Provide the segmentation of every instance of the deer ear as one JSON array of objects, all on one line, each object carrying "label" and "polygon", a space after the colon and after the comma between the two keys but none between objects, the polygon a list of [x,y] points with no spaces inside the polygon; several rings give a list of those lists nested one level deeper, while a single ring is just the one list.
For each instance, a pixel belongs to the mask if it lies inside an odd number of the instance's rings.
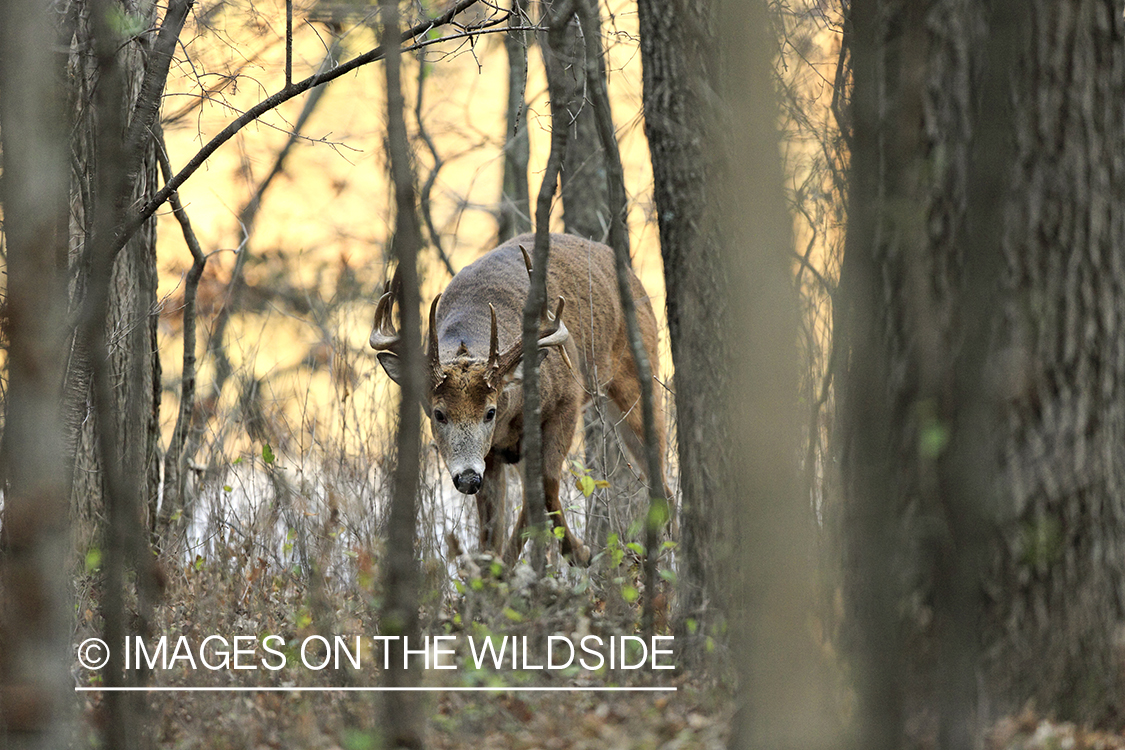
[{"label": "deer ear", "polygon": [[389,351],[381,351],[376,354],[379,361],[387,375],[396,383],[401,385],[402,381],[402,375],[401,360],[393,353]]},{"label": "deer ear", "polygon": [[[402,368],[401,361],[394,353],[387,351],[381,351],[377,355],[381,365],[387,374],[393,381],[401,386],[403,373]],[[430,418],[432,409],[430,403],[432,392],[428,390],[421,395],[420,401],[425,414]]]}]

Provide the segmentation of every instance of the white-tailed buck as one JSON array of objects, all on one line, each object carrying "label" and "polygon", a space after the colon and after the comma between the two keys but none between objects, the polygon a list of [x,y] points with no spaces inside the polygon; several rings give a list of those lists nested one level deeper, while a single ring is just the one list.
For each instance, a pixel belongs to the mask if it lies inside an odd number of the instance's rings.
[{"label": "white-tailed buck", "polygon": [[[499,552],[503,533],[506,487],[504,466],[521,460],[523,422],[521,326],[524,305],[529,291],[530,262],[524,249],[533,247],[535,237],[529,233],[506,242],[460,271],[430,307],[423,408],[429,416],[439,450],[460,493],[477,495],[481,549]],[[615,273],[613,251],[605,245],[573,236],[552,234],[546,298],[558,301],[554,317],[544,310],[539,342],[546,511],[561,534],[561,550],[573,563],[588,564],[591,550],[568,528],[560,501],[560,481],[581,408],[599,387],[620,410],[629,428],[643,441],[639,383],[628,343]],[[398,383],[404,375],[397,352],[399,337],[391,322],[395,291],[389,289],[378,302],[370,342],[387,374]],[[650,301],[638,278],[629,273],[640,329],[653,373],[659,371],[656,322]],[[505,563],[514,564],[522,551],[528,510],[525,502],[504,555]],[[663,458],[665,437],[661,400],[654,394],[658,447]],[[655,478],[671,501],[663,476]]]}]

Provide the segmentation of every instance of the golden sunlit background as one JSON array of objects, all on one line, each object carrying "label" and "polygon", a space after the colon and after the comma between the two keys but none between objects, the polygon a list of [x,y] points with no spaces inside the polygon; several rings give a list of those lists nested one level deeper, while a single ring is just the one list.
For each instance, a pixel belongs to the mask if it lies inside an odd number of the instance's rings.
[{"label": "golden sunlit background", "polygon": [[[209,261],[199,291],[200,395],[210,414],[235,414],[247,387],[224,387],[217,402],[205,400],[216,375],[216,359],[206,354],[219,312],[228,304],[232,312],[222,341],[236,380],[254,382],[276,449],[301,462],[312,447],[327,440],[363,455],[369,442],[383,439],[378,418],[395,393],[366,346],[374,304],[385,278],[387,244],[394,222],[385,153],[385,103],[382,65],[375,62],[290,101],[241,130],[206,162],[178,191]],[[500,204],[508,65],[501,24],[488,32],[427,46],[405,55],[403,78],[417,183],[428,181],[436,165],[427,138],[441,159],[428,206],[443,251],[456,271],[497,244],[497,217]],[[829,310],[823,276],[802,270],[823,268],[838,251],[840,220],[832,107],[839,26],[813,4],[778,16],[788,27],[778,60],[778,83],[789,98],[781,123],[795,213],[795,272],[806,281],[806,344],[810,378],[804,390],[814,402],[823,375]],[[205,4],[190,18],[174,61],[163,106],[164,131],[174,171],[232,120],[285,85],[285,3],[276,1]],[[661,326],[661,381],[673,375],[664,319],[664,292],[648,147],[644,133],[636,6],[626,0],[611,0],[601,9],[609,88],[625,173],[633,266],[649,292]],[[322,2],[294,5],[292,80],[298,80],[376,46],[373,6]],[[167,209],[159,217],[158,255],[162,317],[160,349],[165,380],[164,435],[171,433],[182,350],[180,315],[184,277],[191,260],[178,225]],[[533,202],[546,160],[550,121],[547,85],[538,45],[529,34],[526,120],[531,138],[529,178]],[[431,243],[422,257],[424,305],[444,287],[450,276]],[[246,433],[221,420],[211,424],[231,456],[259,450]],[[230,281],[242,251],[246,285],[232,297]],[[240,225],[249,202],[261,190],[261,204],[251,228]],[[500,12],[483,5],[470,12],[467,22],[499,17]],[[560,200],[556,196],[552,230],[562,230]]]},{"label": "golden sunlit background", "polygon": [[[384,150],[385,108],[382,68],[374,63],[332,82],[299,132],[293,128],[312,93],[297,97],[241,131],[179,190],[205,252],[212,253],[199,294],[201,314],[215,313],[224,304],[243,234],[238,218],[291,141],[283,168],[267,189],[245,250],[247,314],[234,316],[227,333],[228,354],[235,369],[264,382],[267,399],[292,429],[290,451],[299,452],[318,429],[340,429],[341,395],[348,394],[360,415],[376,409],[388,384],[366,347],[373,308],[386,273],[385,254],[393,217]],[[404,57],[404,85],[419,183],[434,169],[434,159],[420,139],[420,123],[440,154],[441,167],[432,189],[432,218],[445,252],[456,270],[495,246],[503,164],[507,62],[501,33],[431,46]],[[215,13],[201,15],[177,58],[164,105],[165,132],[173,168],[178,168],[231,120],[284,85],[284,2],[247,4],[223,3]],[[634,266],[649,291],[658,316],[663,313],[663,283],[652,203],[651,176],[640,106],[640,58],[636,43],[636,11],[628,2],[614,2],[605,30],[609,52],[609,78],[629,197]],[[294,24],[293,73],[295,81],[318,71],[331,53],[338,62],[375,46],[374,17],[351,11],[347,25],[309,21]],[[177,223],[167,211],[159,221],[160,297],[165,300],[162,351],[166,377],[175,379],[181,355],[177,303],[190,258]],[[546,82],[536,44],[530,46],[526,113],[531,143],[530,182],[534,196],[545,161],[550,121]],[[423,297],[426,304],[450,279],[431,246],[423,256]],[[307,296],[308,314],[300,315],[280,304],[253,302],[286,291]],[[298,18],[314,19],[328,11],[315,4],[294,8]],[[333,303],[342,284],[363,291],[340,305]],[[214,361],[201,360],[201,384],[214,376]],[[205,349],[210,329],[203,325],[196,345]],[[670,372],[670,358],[663,338],[665,379]],[[421,122],[415,106],[422,93]]]}]

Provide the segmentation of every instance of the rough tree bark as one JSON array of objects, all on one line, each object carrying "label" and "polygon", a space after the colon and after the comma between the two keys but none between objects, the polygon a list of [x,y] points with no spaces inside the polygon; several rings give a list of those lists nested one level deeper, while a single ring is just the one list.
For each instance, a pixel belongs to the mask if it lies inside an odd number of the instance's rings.
[{"label": "rough tree bark", "polygon": [[[110,375],[113,383],[117,434],[121,437],[114,451],[128,472],[144,477],[144,510],[154,510],[159,490],[159,445],[160,366],[157,348],[155,221],[147,221],[117,256],[109,255],[113,266],[108,314],[103,324],[107,333]],[[112,166],[98,163],[97,133],[105,132],[105,123],[98,122],[98,108],[94,104],[101,71],[90,50],[94,49],[94,26],[89,5],[78,2],[71,67],[75,86],[74,103],[77,110],[74,151],[78,162],[72,207],[72,298],[75,305],[84,304],[92,272],[89,248],[93,233],[98,200],[115,200],[112,196],[98,194],[99,171]],[[105,514],[104,465],[98,454],[99,433],[93,398],[89,342],[76,337],[68,365],[64,399],[74,452],[72,500],[86,533],[94,533]],[[122,45],[116,60],[123,74],[123,89],[118,102],[125,128],[141,93],[150,40],[139,36]],[[154,140],[150,137],[138,145],[142,152],[128,205],[149,199],[157,189]],[[126,3],[120,7],[126,17],[136,17],[147,30],[155,26],[157,6]]]},{"label": "rough tree bark", "polygon": [[[1105,720],[1120,706],[1122,677],[1113,635],[1125,616],[1125,455],[1125,269],[1120,250],[1125,237],[1125,26],[1119,8],[1108,2],[967,3],[951,0],[906,4],[868,0],[853,3],[849,20],[854,78],[850,220],[835,323],[845,505],[847,597],[862,667],[860,689],[865,749],[898,747],[906,717],[937,704],[941,742],[964,744],[964,715],[982,723],[1035,697],[1037,708],[1063,718]],[[985,689],[977,701],[956,698],[976,683]]]},{"label": "rough tree bark", "polygon": [[678,0],[638,0],[643,70],[645,129],[650,148],[665,278],[669,335],[674,366],[680,470],[682,544],[681,548],[680,609],[675,620],[677,642],[685,644],[685,656],[699,655],[704,612],[716,596],[714,500],[719,497],[729,449],[723,409],[715,407],[725,389],[728,333],[722,324],[726,314],[726,283],[715,223],[706,219],[713,194],[713,155],[699,134],[710,131],[717,59],[712,4]]}]

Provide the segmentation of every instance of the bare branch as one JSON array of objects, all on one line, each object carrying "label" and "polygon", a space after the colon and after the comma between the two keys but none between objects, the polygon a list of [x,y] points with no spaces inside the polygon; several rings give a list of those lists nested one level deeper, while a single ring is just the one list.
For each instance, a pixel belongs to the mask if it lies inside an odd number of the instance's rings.
[{"label": "bare branch", "polygon": [[[312,88],[325,84],[369,63],[383,59],[386,53],[385,46],[381,45],[330,70],[316,73],[263,100],[230,123],[219,133],[200,149],[176,175],[142,207],[131,216],[117,239],[117,251],[124,245],[130,236],[167,201],[170,194],[186,181],[219,148],[243,128],[267,112]],[[461,0],[439,17],[418,24],[402,32],[399,38],[404,42],[425,34],[433,29],[450,23],[455,16],[480,0]]]}]

